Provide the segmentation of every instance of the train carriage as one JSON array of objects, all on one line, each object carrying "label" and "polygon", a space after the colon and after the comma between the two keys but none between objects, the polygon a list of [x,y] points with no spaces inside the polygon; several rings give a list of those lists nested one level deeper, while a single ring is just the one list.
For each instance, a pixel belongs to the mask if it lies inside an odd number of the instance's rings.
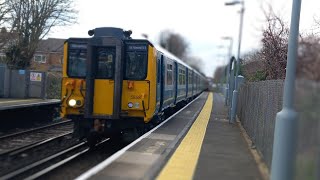
[{"label": "train carriage", "polygon": [[64,55],[62,89],[62,115],[75,121],[75,134],[81,137],[85,137],[94,134],[101,134],[108,135],[121,132],[123,134],[139,134],[152,124],[157,123],[163,119],[163,114],[166,109],[174,107],[178,104],[191,99],[203,90],[200,85],[200,74],[177,58],[160,47],[154,45],[149,41],[145,39],[133,39],[130,37],[131,31],[123,31],[121,28],[98,28],[89,31],[89,35],[94,35],[90,38],[71,38],[66,41],[64,45]]}]

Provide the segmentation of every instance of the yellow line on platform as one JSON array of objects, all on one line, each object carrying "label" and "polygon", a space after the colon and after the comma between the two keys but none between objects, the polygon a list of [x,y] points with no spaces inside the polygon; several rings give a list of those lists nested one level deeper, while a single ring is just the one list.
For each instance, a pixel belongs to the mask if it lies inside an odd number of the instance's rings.
[{"label": "yellow line on platform", "polygon": [[210,93],[206,102],[204,106],[199,115],[184,138],[179,146],[169,160],[162,170],[157,178],[159,180],[178,179],[185,180],[193,178],[194,173],[198,160],[206,130],[207,125],[209,120],[212,108],[213,101],[213,97],[212,93]]}]

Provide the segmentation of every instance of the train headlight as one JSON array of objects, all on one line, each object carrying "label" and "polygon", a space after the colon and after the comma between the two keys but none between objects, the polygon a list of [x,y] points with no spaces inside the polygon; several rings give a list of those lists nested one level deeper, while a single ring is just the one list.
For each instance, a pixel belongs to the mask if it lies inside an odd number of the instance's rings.
[{"label": "train headlight", "polygon": [[132,108],[133,107],[133,103],[131,102],[129,102],[128,105],[129,108]]},{"label": "train headlight", "polygon": [[75,99],[71,99],[68,101],[68,105],[72,107],[74,107],[76,104],[76,100]]}]

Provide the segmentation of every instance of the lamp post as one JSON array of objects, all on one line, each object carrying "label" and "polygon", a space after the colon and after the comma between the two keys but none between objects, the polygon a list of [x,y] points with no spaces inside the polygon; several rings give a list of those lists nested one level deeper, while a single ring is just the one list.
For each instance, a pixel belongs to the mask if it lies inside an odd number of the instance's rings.
[{"label": "lamp post", "polygon": [[283,96],[283,107],[281,111],[277,113],[276,117],[275,126],[273,148],[272,162],[271,169],[271,180],[289,180],[293,179],[294,170],[295,154],[296,141],[297,131],[297,113],[294,109],[294,98],[296,71],[297,49],[298,45],[299,29],[299,25],[301,4],[301,0],[293,0],[292,9],[290,30],[288,46],[287,61],[286,75]]},{"label": "lamp post", "polygon": [[228,36],[223,36],[225,37],[220,37],[224,40],[226,40],[230,41],[229,48],[228,56],[230,56],[227,58],[231,58],[232,54],[233,40],[233,38]]},{"label": "lamp post", "polygon": [[[221,51],[226,49],[227,47],[223,45],[219,45],[214,47],[217,49],[216,59],[222,62],[223,62],[225,57],[225,53],[222,53]],[[219,90],[221,93],[225,93],[225,90],[224,81],[226,77],[226,76],[225,72],[224,74],[221,74],[221,76],[219,80],[220,84],[219,86]]]},{"label": "lamp post", "polygon": [[230,89],[229,84],[230,74],[229,70],[231,65],[229,62],[231,58],[232,54],[233,40],[233,38],[231,37],[226,36],[221,38],[224,40],[229,40],[230,42],[228,56],[228,61],[226,73],[226,81],[225,96],[225,106],[226,106],[230,105],[228,104],[229,98],[229,91]]},{"label": "lamp post", "polygon": [[[234,89],[232,99],[231,111],[230,122],[233,123],[235,122],[236,114],[237,103],[238,93],[238,82],[237,78],[239,74],[240,62],[240,55],[241,43],[242,35],[243,23],[243,19],[245,8],[245,4],[243,0],[241,1],[234,1],[225,3],[226,6],[230,6],[239,4],[241,5],[240,16],[240,24],[239,31],[238,44],[238,48],[236,64],[236,74],[234,84]],[[230,77],[231,79],[231,76]]]}]

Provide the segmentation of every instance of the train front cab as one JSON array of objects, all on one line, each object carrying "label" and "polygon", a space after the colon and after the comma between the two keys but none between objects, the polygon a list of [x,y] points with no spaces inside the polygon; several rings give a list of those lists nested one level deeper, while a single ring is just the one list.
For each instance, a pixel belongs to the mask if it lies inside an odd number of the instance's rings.
[{"label": "train front cab", "polygon": [[[62,112],[65,117],[75,120],[76,132],[80,136],[88,136],[91,132],[105,134],[117,132],[123,129],[129,129],[140,125],[143,129],[144,124],[150,121],[154,115],[156,102],[156,73],[156,64],[155,49],[148,41],[142,40],[127,40],[123,41],[114,37],[94,37],[83,41],[81,45],[80,39],[72,39],[72,43],[65,43],[65,54],[64,73],[62,93],[66,97],[62,102]],[[83,55],[76,58],[77,63],[81,61],[88,61],[78,67],[73,69],[74,72],[83,68],[87,70],[79,76],[70,76],[71,66],[69,62],[71,54],[76,54],[82,51]],[[75,105],[70,104],[70,100],[75,100]],[[79,48],[76,50],[71,48],[72,45]]]},{"label": "train front cab", "polygon": [[[102,124],[98,126],[101,127],[106,126],[105,131],[110,132],[114,131],[133,130],[136,128],[143,129],[145,124],[152,119],[155,108],[156,97],[154,92],[156,92],[156,77],[155,73],[156,68],[156,64],[153,47],[150,44],[140,41],[129,40],[125,41],[124,48],[125,52],[123,58],[118,59],[124,59],[123,66],[119,65],[118,72],[115,71],[114,78],[107,80],[102,80],[101,85],[94,85],[93,91],[87,91],[87,110],[93,109],[89,112],[85,113],[85,118],[95,119],[95,124]],[[95,77],[90,77],[90,72],[88,72],[87,80],[88,84],[92,78],[95,82],[100,80]],[[108,90],[113,88],[113,92],[107,93],[105,85],[109,85]],[[99,66],[100,62],[92,62]],[[106,102],[111,102],[107,107]],[[99,61],[99,58],[91,58],[95,59]],[[100,48],[99,44],[96,48]],[[90,88],[89,83],[87,88]],[[88,97],[92,94],[93,97]],[[93,71],[94,75],[96,70]],[[97,67],[95,64],[93,67]]]}]

